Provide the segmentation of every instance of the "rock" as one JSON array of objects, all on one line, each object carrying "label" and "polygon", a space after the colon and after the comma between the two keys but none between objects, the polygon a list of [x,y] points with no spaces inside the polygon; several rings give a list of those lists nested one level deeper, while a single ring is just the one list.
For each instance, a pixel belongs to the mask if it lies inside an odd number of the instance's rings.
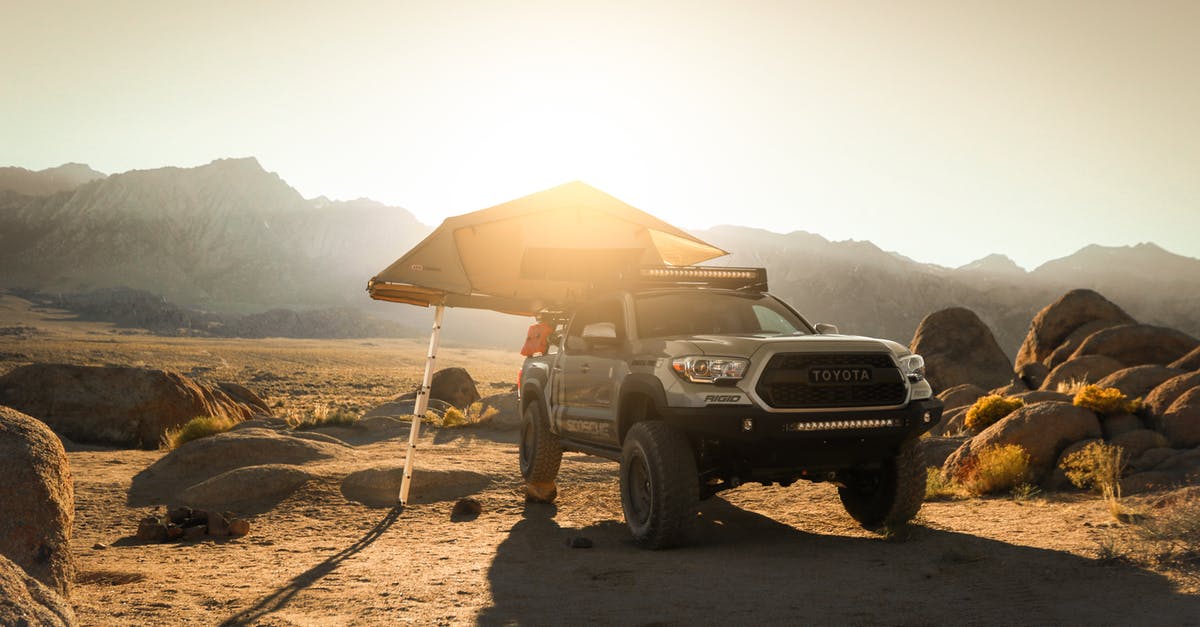
[{"label": "rock", "polygon": [[941,468],[947,458],[967,440],[967,436],[951,437],[942,437],[930,436],[921,438],[917,441],[917,447],[922,460],[922,466],[926,468],[931,467]]},{"label": "rock", "polygon": [[948,388],[937,395],[937,398],[942,401],[946,410],[964,406],[968,406],[988,393],[984,389],[972,383],[965,383]]},{"label": "rock", "polygon": [[1069,385],[1079,382],[1094,383],[1114,372],[1124,368],[1123,364],[1110,357],[1099,355],[1092,355],[1083,357],[1071,359],[1054,368],[1047,377],[1043,385],[1042,390],[1056,391],[1060,384]]},{"label": "rock", "polygon": [[69,596],[75,574],[70,542],[75,513],[73,484],[69,461],[60,441],[44,423],[11,408],[0,406],[0,554],[9,559],[31,576],[65,597]]},{"label": "rock", "polygon": [[1191,474],[1200,469],[1200,448],[1180,451],[1165,460],[1154,467],[1154,471],[1166,471],[1180,473],[1184,475]]},{"label": "rock", "polygon": [[168,526],[156,517],[152,516],[142,519],[139,523],[135,538],[142,542],[162,542],[166,540],[168,536]]},{"label": "rock", "polygon": [[1177,398],[1192,388],[1200,386],[1200,372],[1193,372],[1171,378],[1157,386],[1146,396],[1142,405],[1144,414],[1150,417],[1152,422],[1163,414]]},{"label": "rock", "polygon": [[183,529],[183,540],[197,540],[204,537],[207,533],[206,527],[198,525],[199,526],[185,527]]},{"label": "rock", "polygon": [[1158,447],[1147,449],[1141,455],[1134,457],[1130,464],[1130,471],[1142,471],[1151,470],[1168,459],[1179,453],[1179,451],[1175,449],[1167,447],[1164,438],[1163,443]]},{"label": "rock", "polygon": [[239,468],[222,473],[185,489],[179,496],[179,500],[192,505],[216,509],[231,509],[247,512],[267,511],[315,477],[311,474],[295,466],[280,464],[266,464]]},{"label": "rock", "polygon": [[431,385],[430,399],[441,400],[459,409],[465,409],[481,398],[479,394],[475,383],[471,376],[464,368],[458,367],[441,369],[433,374]]},{"label": "rock", "polygon": [[1095,332],[1085,340],[1073,354],[1072,358],[1088,355],[1107,355],[1128,366],[1152,364],[1163,365],[1173,362],[1200,346],[1200,340],[1178,330],[1158,326],[1139,324],[1129,324],[1105,329]]},{"label": "rock", "polygon": [[494,408],[497,412],[491,420],[492,425],[502,428],[516,428],[520,426],[521,420],[521,413],[518,406],[517,396],[515,391],[501,394],[496,394],[483,398],[481,401],[484,408]]},{"label": "rock", "polygon": [[194,381],[176,372],[128,367],[100,367],[57,364],[33,364],[18,368],[0,378],[0,403],[13,407],[43,421],[56,431],[76,441],[157,448],[165,432],[199,416],[217,416],[236,422],[252,417],[261,411],[260,404],[249,405],[232,398],[218,387]]},{"label": "rock", "polygon": [[[338,438],[325,433],[310,431],[294,431],[287,434],[292,437],[300,439],[327,443],[347,448],[354,448],[346,442]],[[327,427],[333,429],[343,429],[347,427]]]},{"label": "rock", "polygon": [[1096,384],[1101,387],[1116,388],[1131,399],[1144,397],[1162,383],[1185,372],[1180,370],[1158,365],[1140,365],[1116,371],[1099,380]]},{"label": "rock", "polygon": [[214,536],[218,538],[222,538],[229,535],[229,520],[226,515],[219,512],[209,512],[209,536]]},{"label": "rock", "polygon": [[1200,446],[1200,386],[1186,392],[1177,398],[1157,421],[1157,429],[1165,435],[1172,446],[1176,448],[1188,448]]},{"label": "rock", "polygon": [[[477,472],[461,470],[417,470],[413,474],[410,486],[409,503],[425,503],[455,500],[477,493],[486,488],[491,482],[487,476]],[[341,485],[341,492],[345,498],[373,507],[394,507],[398,504],[403,470],[403,466],[390,464],[355,471],[344,478]]]},{"label": "rock", "polygon": [[942,418],[931,432],[934,435],[940,435],[957,436],[965,431],[965,418],[970,406],[968,405],[955,408],[943,413]]},{"label": "rock", "polygon": [[1036,390],[1040,389],[1049,373],[1049,368],[1045,365],[1039,362],[1030,362],[1017,367],[1015,374],[1020,381],[1030,390]]},{"label": "rock", "polygon": [[229,524],[229,535],[233,537],[242,537],[248,534],[250,530],[250,526],[249,522],[243,519],[232,519]]},{"label": "rock", "polygon": [[1022,392],[1012,396],[1021,400],[1027,405],[1039,402],[1047,401],[1072,402],[1072,396],[1059,392],[1047,390],[1034,390],[1032,391]]},{"label": "rock", "polygon": [[1120,481],[1121,493],[1126,496],[1138,494],[1173,487],[1184,479],[1176,473],[1157,471],[1149,471],[1132,474],[1125,477]]},{"label": "rock", "polygon": [[1105,438],[1111,440],[1117,436],[1136,430],[1143,430],[1142,422],[1135,416],[1131,414],[1116,414],[1101,417],[1102,428]]},{"label": "rock", "polygon": [[912,351],[924,356],[928,381],[936,392],[966,383],[973,383],[983,388],[992,388],[1006,384],[1010,379],[1013,369],[1010,361],[996,341],[991,331],[973,311],[958,307],[933,312],[923,319],[917,329],[910,347]]},{"label": "rock", "polygon": [[1070,358],[1087,337],[1100,330],[1129,323],[1132,321],[1095,321],[1080,327],[1071,333],[1063,343],[1050,354],[1043,362],[1051,370]]},{"label": "rock", "polygon": [[253,413],[269,419],[273,413],[268,404],[260,397],[252,391],[241,385],[230,382],[216,382],[217,388],[226,394],[230,399],[251,409]]},{"label": "rock", "polygon": [[452,521],[472,520],[482,512],[482,506],[478,501],[472,498],[463,498],[456,501],[452,509],[450,517]]},{"label": "rock", "polygon": [[343,446],[294,437],[288,433],[282,433],[267,429],[246,429],[222,433],[191,441],[164,456],[135,477],[131,491],[131,501],[138,502],[133,496],[157,488],[177,491],[236,468],[269,464],[301,464],[312,461],[352,456],[354,451]]},{"label": "rock", "polygon": [[1017,371],[1026,364],[1044,361],[1075,331],[1086,324],[1112,322],[1116,324],[1130,324],[1135,320],[1116,305],[1093,290],[1077,289],[1066,293],[1058,300],[1042,309],[1033,319],[1028,333],[1018,352],[1015,364]]},{"label": "rock", "polygon": [[1175,368],[1190,372],[1200,371],[1200,347],[1197,347],[1185,355],[1175,361],[1170,363],[1169,367]]},{"label": "rock", "polygon": [[230,430],[236,430],[254,428],[263,428],[277,430],[289,430],[290,426],[285,419],[274,417],[256,417],[241,422],[233,426]]},{"label": "rock", "polygon": [[0,625],[50,627],[75,625],[76,621],[71,607],[59,593],[32,577],[20,566],[4,556],[0,554]]},{"label": "rock", "polygon": [[193,510],[190,508],[185,506],[170,510],[168,513],[168,519],[172,524],[181,525],[187,520],[193,516]]},{"label": "rock", "polygon": [[183,537],[184,533],[183,527],[172,525],[166,528],[166,536],[167,540],[177,540]]},{"label": "rock", "polygon": [[1030,469],[1035,481],[1040,481],[1048,475],[1062,450],[1080,440],[1101,437],[1101,427],[1098,417],[1089,410],[1062,402],[1046,401],[1019,408],[967,441],[946,460],[942,470],[949,476],[962,479],[977,452],[988,446],[1011,444],[1020,445],[1030,455]]},{"label": "rock", "polygon": [[989,394],[1007,397],[1030,391],[1023,382],[1016,380],[1004,386],[998,387],[990,391]]},{"label": "rock", "polygon": [[1164,435],[1152,430],[1139,428],[1129,430],[1111,437],[1111,444],[1122,447],[1131,464],[1142,459],[1148,451],[1164,447],[1168,444]]}]

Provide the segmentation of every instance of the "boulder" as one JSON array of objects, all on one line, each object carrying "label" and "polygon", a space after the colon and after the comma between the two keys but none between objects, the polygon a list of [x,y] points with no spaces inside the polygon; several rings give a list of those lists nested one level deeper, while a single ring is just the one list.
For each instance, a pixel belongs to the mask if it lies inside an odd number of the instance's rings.
[{"label": "boulder", "polygon": [[176,496],[185,489],[234,469],[271,464],[297,465],[313,461],[354,456],[354,450],[344,445],[294,437],[288,433],[260,428],[226,432],[191,441],[164,456],[134,477],[129,499],[132,506],[143,506],[177,502]]},{"label": "boulder", "polygon": [[1168,379],[1156,387],[1146,396],[1142,405],[1143,411],[1153,422],[1164,413],[1177,398],[1189,390],[1200,386],[1200,372],[1193,372]]},{"label": "boulder", "polygon": [[462,367],[452,367],[440,370],[434,373],[431,384],[430,398],[443,401],[459,409],[465,409],[481,398],[474,381],[470,374]]},{"label": "boulder", "polygon": [[1139,428],[1128,430],[1110,438],[1111,444],[1121,447],[1125,452],[1127,458],[1131,463],[1141,459],[1147,451],[1167,446],[1167,440],[1163,435],[1153,430]]},{"label": "boulder", "polygon": [[[239,468],[225,472],[188,487],[179,496],[178,500],[191,506],[213,509],[229,509],[247,513],[257,513],[268,510],[312,479],[314,475],[298,467],[284,464],[265,464]],[[228,535],[227,525],[224,534]]]},{"label": "boulder", "polygon": [[1021,400],[1027,405],[1039,402],[1048,401],[1072,402],[1072,396],[1055,391],[1045,390],[1033,390],[1014,394],[1013,396]]},{"label": "boulder", "polygon": [[[410,486],[410,503],[426,503],[455,500],[474,494],[486,488],[492,482],[487,476],[473,471],[459,470],[419,470],[414,472]],[[373,507],[393,507],[397,505],[403,472],[403,465],[383,465],[353,472],[344,478],[341,485],[341,492],[345,498]]]},{"label": "boulder", "polygon": [[944,411],[940,421],[930,430],[930,435],[935,436],[955,436],[961,433],[965,430],[965,416],[971,405],[965,405]]},{"label": "boulder", "polygon": [[1105,355],[1113,358],[1127,366],[1152,364],[1163,365],[1173,362],[1200,346],[1200,340],[1178,330],[1151,325],[1139,324],[1130,324],[1105,329],[1095,332],[1086,339],[1073,354],[1072,358],[1088,355]]},{"label": "boulder", "polygon": [[60,441],[44,423],[8,407],[0,406],[0,532],[0,554],[13,562],[31,576],[65,597],[69,596],[75,573],[70,541],[74,519],[74,493],[69,461]]},{"label": "boulder", "polygon": [[1131,414],[1117,414],[1101,416],[1102,430],[1106,438],[1111,440],[1117,436],[1132,431],[1143,429],[1143,424],[1139,418]]},{"label": "boulder", "polygon": [[991,331],[973,311],[963,308],[948,308],[925,316],[918,327],[910,348],[913,352],[924,356],[928,381],[935,391],[945,390],[964,383],[972,383],[986,389],[1004,385],[1011,379],[1013,369],[1010,361],[996,341]]},{"label": "boulder", "polygon": [[1175,487],[1186,478],[1177,473],[1162,471],[1147,471],[1129,475],[1120,480],[1121,493],[1126,496]]},{"label": "boulder", "polygon": [[1174,361],[1169,364],[1170,367],[1179,369],[1190,372],[1200,371],[1200,346]]},{"label": "boulder", "polygon": [[1157,421],[1156,428],[1167,437],[1171,446],[1178,448],[1188,448],[1200,446],[1200,388],[1193,388],[1177,398]]},{"label": "boulder", "polygon": [[1096,415],[1089,410],[1066,403],[1053,401],[1045,401],[1019,408],[966,442],[947,459],[943,468],[949,477],[963,478],[978,451],[993,445],[1015,444],[1025,449],[1030,457],[1030,469],[1034,479],[1040,481],[1047,476],[1063,449],[1079,440],[1100,438],[1102,434],[1100,422]]},{"label": "boulder", "polygon": [[958,407],[969,406],[982,397],[987,395],[987,391],[977,385],[970,383],[965,383],[948,388],[937,395],[937,398],[942,401],[946,410],[954,409]]},{"label": "boulder", "polygon": [[1130,465],[1130,470],[1139,472],[1153,469],[1180,452],[1178,449],[1169,448],[1166,444],[1165,436],[1163,437],[1162,442],[1159,446],[1145,450],[1142,454],[1134,458]]},{"label": "boulder", "polygon": [[1040,389],[1049,373],[1049,368],[1045,365],[1039,362],[1031,362],[1017,367],[1016,374],[1018,380],[1024,384],[1028,389],[1035,390]]},{"label": "boulder", "polygon": [[1096,382],[1098,386],[1108,388],[1116,388],[1131,399],[1140,398],[1145,396],[1165,381],[1185,373],[1180,370],[1158,365],[1141,365],[1122,369],[1114,372]]},{"label": "boulder", "polygon": [[953,437],[941,437],[931,436],[920,438],[917,443],[917,447],[925,468],[932,467],[941,468],[947,458],[967,440],[967,436]]},{"label": "boulder", "polygon": [[1044,308],[1035,316],[1015,361],[1015,366],[1018,370],[1027,363],[1044,362],[1074,331],[1089,323],[1103,323],[1126,324],[1134,322],[1133,318],[1116,305],[1093,290],[1077,289],[1066,293],[1058,300]]},{"label": "boulder", "polygon": [[1200,448],[1185,450],[1179,452],[1163,461],[1154,468],[1155,471],[1161,471],[1174,472],[1186,475],[1195,474],[1200,468]]},{"label": "boulder", "polygon": [[[9,405],[48,424],[52,429],[75,441],[152,448],[158,447],[164,433],[198,416],[222,417],[237,422],[270,411],[261,400],[248,404],[234,398],[217,386],[195,381],[176,372],[128,367],[101,367],[58,364],[33,364],[18,368],[0,378],[0,404]],[[242,387],[237,393],[243,399],[254,395]]]},{"label": "boulder", "polygon": [[1053,369],[1070,358],[1087,337],[1100,330],[1131,323],[1128,321],[1110,321],[1096,321],[1083,325],[1071,333],[1063,343],[1050,354],[1043,362],[1048,368]]},{"label": "boulder", "polygon": [[1091,355],[1086,357],[1074,358],[1063,363],[1052,370],[1043,384],[1042,389],[1054,391],[1062,384],[1070,385],[1077,382],[1094,383],[1114,372],[1123,368],[1123,364],[1110,357],[1099,355]]},{"label": "boulder", "polygon": [[1008,384],[989,391],[989,394],[1007,397],[1013,396],[1030,391],[1028,387],[1023,383],[1019,379]]},{"label": "boulder", "polygon": [[76,625],[72,609],[62,596],[25,572],[22,568],[4,556],[0,554],[0,625],[23,626],[40,626],[51,627]]}]

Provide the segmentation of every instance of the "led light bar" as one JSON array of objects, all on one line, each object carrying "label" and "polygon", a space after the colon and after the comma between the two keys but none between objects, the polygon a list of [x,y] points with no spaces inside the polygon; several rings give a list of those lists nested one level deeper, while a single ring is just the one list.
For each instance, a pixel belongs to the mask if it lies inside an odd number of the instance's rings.
[{"label": "led light bar", "polygon": [[693,266],[656,266],[641,268],[639,274],[642,283],[654,285],[682,285],[767,291],[767,277],[765,268],[728,268]]},{"label": "led light bar", "polygon": [[885,419],[861,419],[801,422],[791,423],[784,425],[784,431],[798,431],[805,432],[868,429],[891,428],[904,426],[901,418],[887,418]]}]

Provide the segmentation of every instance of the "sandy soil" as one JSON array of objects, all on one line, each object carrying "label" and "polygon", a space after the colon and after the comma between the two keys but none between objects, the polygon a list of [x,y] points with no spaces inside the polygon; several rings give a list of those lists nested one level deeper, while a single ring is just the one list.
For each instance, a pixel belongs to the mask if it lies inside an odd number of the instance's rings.
[{"label": "sandy soil", "polygon": [[[1187,573],[1097,561],[1100,540],[1124,532],[1097,498],[1055,495],[1019,502],[1005,498],[928,503],[906,537],[888,539],[859,529],[842,510],[833,487],[807,484],[784,488],[743,487],[707,500],[701,508],[698,543],[681,549],[652,553],[633,546],[622,521],[613,462],[569,453],[563,463],[558,505],[526,505],[520,496],[514,431],[487,427],[429,430],[422,439],[411,503],[405,510],[364,505],[343,496],[336,477],[351,468],[402,462],[407,428],[397,428],[383,439],[362,432],[330,430],[356,444],[353,459],[321,467],[321,477],[252,519],[252,532],[244,538],[169,544],[140,544],[131,537],[147,508],[129,506],[128,491],[136,475],[163,454],[157,451],[89,450],[70,452],[76,487],[75,547],[80,578],[71,599],[82,624],[510,624],[934,624],[1200,624],[1200,585]],[[0,300],[0,327],[26,324],[37,331],[0,337],[0,372],[30,361],[143,364],[240,382],[262,392],[282,410],[330,404],[365,408],[413,387],[419,372],[425,341],[200,340],[155,338],[24,311],[12,298]],[[489,389],[508,390],[520,358],[513,353],[451,346],[440,365],[464,365]],[[473,520],[451,522],[453,500],[465,495],[480,500],[484,512]],[[568,539],[582,535],[593,541],[593,549],[569,548]]]}]

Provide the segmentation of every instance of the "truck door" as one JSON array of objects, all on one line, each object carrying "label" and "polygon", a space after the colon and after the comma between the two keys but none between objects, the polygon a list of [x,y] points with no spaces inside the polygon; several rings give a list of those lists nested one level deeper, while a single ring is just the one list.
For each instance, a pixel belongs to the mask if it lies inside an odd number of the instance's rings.
[{"label": "truck door", "polygon": [[579,310],[568,327],[563,353],[560,357],[562,389],[562,405],[565,410],[558,427],[572,438],[607,444],[616,443],[617,386],[626,369],[627,340],[624,305],[621,299],[614,297],[593,302]]}]

